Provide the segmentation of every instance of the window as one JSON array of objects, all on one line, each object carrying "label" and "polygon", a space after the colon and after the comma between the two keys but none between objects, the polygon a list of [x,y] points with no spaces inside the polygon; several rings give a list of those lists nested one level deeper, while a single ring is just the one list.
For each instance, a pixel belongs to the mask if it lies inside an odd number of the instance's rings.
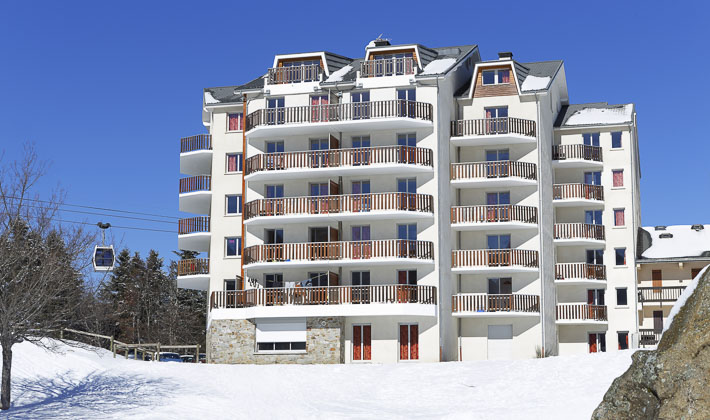
[{"label": "window", "polygon": [[353,114],[353,119],[368,119],[370,116],[370,95],[369,91],[365,91],[361,92],[357,92],[351,93],[352,110]]},{"label": "window", "polygon": [[287,352],[306,351],[306,341],[302,342],[257,342],[257,350],[260,352]]},{"label": "window", "polygon": [[397,103],[398,111],[397,115],[401,117],[409,117],[413,118],[416,117],[416,89],[412,88],[410,89],[401,89],[397,90],[397,99],[399,100]]},{"label": "window", "polygon": [[311,97],[311,122],[318,122],[329,121],[329,117],[330,107],[328,106],[329,102],[329,98],[328,95],[315,95]]},{"label": "window", "polygon": [[621,350],[625,350],[629,349],[628,334],[628,332],[617,332],[618,342],[618,349]]},{"label": "window", "polygon": [[584,184],[593,185],[601,185],[601,172],[585,172],[584,175]]},{"label": "window", "polygon": [[284,236],[283,233],[283,229],[265,229],[264,234],[264,240],[265,244],[279,244],[283,243]]},{"label": "window", "polygon": [[487,119],[498,118],[504,118],[508,117],[508,107],[506,106],[504,107],[497,107],[485,108],[485,116]]},{"label": "window", "polygon": [[228,131],[241,131],[243,127],[244,114],[240,112],[241,113],[232,113],[228,114]]},{"label": "window", "polygon": [[242,153],[234,153],[232,154],[227,154],[227,166],[226,170],[228,173],[235,172],[242,172],[242,166],[243,160]]},{"label": "window", "polygon": [[585,211],[585,223],[588,224],[601,225],[602,223],[602,211],[600,210],[587,210],[589,211]]},{"label": "window", "polygon": [[594,305],[601,306],[605,305],[605,289],[587,289],[587,305]]},{"label": "window", "polygon": [[496,70],[486,70],[482,72],[483,85],[507,84],[510,83],[510,70],[506,69],[500,69]]},{"label": "window", "polygon": [[224,282],[224,291],[229,293],[225,293],[225,299],[226,297],[225,307],[232,308],[236,307],[236,293],[237,287],[236,280],[232,279],[225,279]]},{"label": "window", "polygon": [[512,294],[512,278],[488,278],[488,294]]},{"label": "window", "polygon": [[599,144],[600,133],[586,133],[582,134],[583,138],[583,143],[584,145],[593,146],[599,147],[600,142]]},{"label": "window", "polygon": [[615,251],[615,261],[617,266],[621,266],[626,265],[626,248],[616,248]]},{"label": "window", "polygon": [[417,270],[397,270],[397,283],[403,285],[417,285]]},{"label": "window", "polygon": [[371,360],[371,325],[353,325],[353,350],[352,361]]},{"label": "window", "polygon": [[351,226],[351,235],[352,241],[368,241],[371,239],[370,234],[370,225],[363,225],[361,226]]},{"label": "window", "polygon": [[694,268],[692,269],[691,270],[691,279],[694,279],[700,273],[702,269],[700,268]]},{"label": "window", "polygon": [[284,142],[282,141],[268,141],[264,144],[266,144],[266,153],[283,153],[284,151]]},{"label": "window", "polygon": [[281,273],[274,273],[272,274],[266,274],[264,275],[265,287],[268,288],[279,288],[283,287],[283,274]]},{"label": "window", "polygon": [[289,352],[298,351],[303,352],[306,348],[306,322],[304,317],[299,319],[284,319],[260,320],[256,322],[256,347],[258,352]]},{"label": "window", "polygon": [[625,226],[625,210],[623,209],[614,209],[614,225],[617,226]]},{"label": "window", "polygon": [[603,265],[603,250],[599,249],[597,250],[588,250],[586,251],[586,255],[587,259],[586,260],[587,264],[599,265]]},{"label": "window", "polygon": [[592,353],[602,352],[606,352],[606,348],[605,333],[589,333],[589,352]]},{"label": "window", "polygon": [[487,236],[487,241],[488,249],[511,249],[511,235],[507,234],[508,235],[491,235]]},{"label": "window", "polygon": [[309,287],[327,287],[329,284],[329,279],[328,272],[309,272],[307,281],[306,281],[304,286]]},{"label": "window", "polygon": [[242,214],[242,195],[226,195],[226,214]]},{"label": "window", "polygon": [[279,98],[271,98],[267,99],[266,119],[266,123],[270,125],[277,124],[284,124],[285,120],[284,99],[283,97]]},{"label": "window", "polygon": [[416,147],[416,134],[414,133],[405,133],[403,134],[397,134],[397,144],[400,146]]},{"label": "window", "polygon": [[498,150],[486,150],[486,161],[490,162],[495,161],[506,161],[510,160],[509,151],[508,149],[502,149]]},{"label": "window", "polygon": [[284,194],[284,186],[282,185],[267,185],[265,188],[266,194],[266,198],[283,198]]},{"label": "window", "polygon": [[242,241],[242,237],[226,237],[226,257],[233,257],[241,255]]},{"label": "window", "polygon": [[418,324],[399,324],[399,344],[400,348],[399,355],[400,360],[419,360],[418,347]]},{"label": "window", "polygon": [[397,192],[401,193],[405,193],[416,194],[416,178],[407,178],[403,179],[397,179]]},{"label": "window", "polygon": [[616,291],[617,306],[626,306],[628,305],[627,294],[627,288],[617,288]]},{"label": "window", "polygon": [[236,289],[236,280],[230,279],[226,280],[224,280],[224,291],[235,291]]},{"label": "window", "polygon": [[623,175],[623,170],[614,170],[612,171],[613,177],[613,187],[622,187],[624,186]]},{"label": "window", "polygon": [[404,240],[408,240],[415,241],[417,238],[417,227],[416,223],[412,224],[401,224],[397,225],[398,232],[397,239]]},{"label": "window", "polygon": [[612,148],[621,148],[622,146],[622,133],[620,132],[613,132],[611,133],[612,139]]}]

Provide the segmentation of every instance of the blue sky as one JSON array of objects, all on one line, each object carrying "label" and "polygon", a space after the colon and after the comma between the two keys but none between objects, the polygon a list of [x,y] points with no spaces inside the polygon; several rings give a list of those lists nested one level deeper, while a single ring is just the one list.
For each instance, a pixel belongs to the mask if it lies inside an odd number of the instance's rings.
[{"label": "blue sky", "polygon": [[[53,161],[50,174],[39,188],[43,194],[59,183],[68,193],[66,202],[174,216],[178,217],[179,138],[204,132],[201,122],[201,92],[204,87],[239,84],[264,73],[276,53],[328,50],[351,57],[361,56],[367,43],[381,33],[395,44],[416,42],[432,47],[478,43],[483,59],[495,59],[497,51],[513,51],[519,61],[564,59],[572,103],[602,101],[637,104],[642,170],[642,218],[644,225],[710,223],[708,114],[706,69],[710,60],[705,43],[710,37],[706,20],[710,7],[705,2],[640,6],[634,2],[587,2],[577,5],[570,1],[502,2],[341,2],[219,2],[45,2],[25,1],[3,3],[0,17],[0,145],[7,161],[18,156],[24,141],[36,142],[42,158]],[[166,257],[177,245],[176,234],[122,230],[115,229],[116,241],[144,254],[153,247]],[[174,230],[173,225],[67,213],[65,219]]]}]

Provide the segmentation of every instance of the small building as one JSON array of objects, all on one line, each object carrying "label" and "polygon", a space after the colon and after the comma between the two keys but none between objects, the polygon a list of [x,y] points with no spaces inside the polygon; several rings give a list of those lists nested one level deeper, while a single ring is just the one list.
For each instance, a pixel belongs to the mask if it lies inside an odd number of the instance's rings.
[{"label": "small building", "polygon": [[685,288],[710,262],[710,225],[684,225],[645,227],[639,229],[637,265],[639,345],[643,347],[657,344],[671,309]]}]

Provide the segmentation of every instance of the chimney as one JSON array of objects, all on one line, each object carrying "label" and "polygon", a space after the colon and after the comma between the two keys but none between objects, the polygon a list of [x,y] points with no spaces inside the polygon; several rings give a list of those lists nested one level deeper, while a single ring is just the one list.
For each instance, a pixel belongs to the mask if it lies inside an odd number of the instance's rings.
[{"label": "chimney", "polygon": [[511,52],[499,52],[498,54],[499,60],[512,60],[513,56],[513,53]]},{"label": "chimney", "polygon": [[391,45],[389,40],[387,39],[379,38],[379,37],[373,41],[376,47],[384,46],[388,46]]}]

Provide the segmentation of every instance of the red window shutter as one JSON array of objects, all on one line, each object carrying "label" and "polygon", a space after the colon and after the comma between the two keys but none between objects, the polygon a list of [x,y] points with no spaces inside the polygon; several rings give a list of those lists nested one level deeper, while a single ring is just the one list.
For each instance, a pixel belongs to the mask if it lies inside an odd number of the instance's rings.
[{"label": "red window shutter", "polygon": [[371,325],[366,325],[361,328],[363,328],[363,360],[371,360]]},{"label": "red window shutter", "polygon": [[613,171],[613,186],[616,187],[621,187],[624,185],[623,182],[623,171],[619,170],[615,171]]},{"label": "red window shutter", "polygon": [[596,334],[589,334],[588,338],[589,346],[589,352],[592,353],[596,353],[597,351]]},{"label": "red window shutter", "polygon": [[418,347],[418,325],[410,325],[410,338],[409,336],[410,342],[410,360],[419,360]]},{"label": "red window shutter", "polygon": [[228,155],[228,172],[236,172],[237,170],[237,156],[235,155]]},{"label": "red window shutter", "polygon": [[356,324],[353,328],[353,360],[362,360],[361,356],[362,354],[362,338],[361,334],[362,326]]},{"label": "red window shutter", "polygon": [[617,209],[619,210],[614,210],[615,220],[615,226],[625,226],[625,217],[624,210],[622,209]]},{"label": "red window shutter", "polygon": [[399,325],[400,331],[400,360],[408,360],[409,352],[409,339],[408,334],[409,330],[408,325]]},{"label": "red window shutter", "polygon": [[229,131],[234,131],[241,130],[242,127],[243,113],[236,113],[234,114],[229,114],[228,118],[229,124]]}]

